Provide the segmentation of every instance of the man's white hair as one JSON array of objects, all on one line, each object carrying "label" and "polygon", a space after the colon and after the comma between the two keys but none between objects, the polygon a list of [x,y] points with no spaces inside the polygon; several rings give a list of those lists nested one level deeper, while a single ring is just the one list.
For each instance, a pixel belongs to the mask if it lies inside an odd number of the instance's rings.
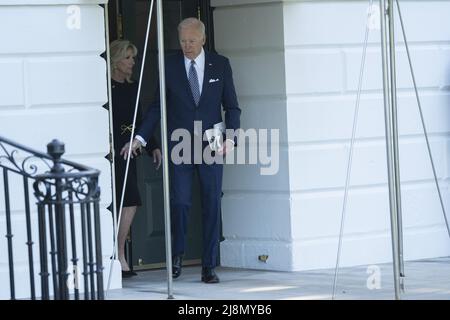
[{"label": "man's white hair", "polygon": [[188,18],[187,18],[181,21],[178,26],[178,31],[179,33],[182,29],[189,28],[193,27],[200,31],[205,38],[205,26],[203,22],[196,18],[192,17]]}]

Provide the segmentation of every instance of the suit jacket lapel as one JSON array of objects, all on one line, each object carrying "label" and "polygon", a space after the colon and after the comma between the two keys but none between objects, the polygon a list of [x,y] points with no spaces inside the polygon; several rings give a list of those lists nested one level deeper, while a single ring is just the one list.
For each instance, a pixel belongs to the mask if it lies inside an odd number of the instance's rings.
[{"label": "suit jacket lapel", "polygon": [[199,104],[200,105],[206,94],[209,86],[209,81],[212,71],[213,65],[210,58],[210,54],[205,50],[205,58],[204,75],[203,80],[202,91],[200,99]]}]

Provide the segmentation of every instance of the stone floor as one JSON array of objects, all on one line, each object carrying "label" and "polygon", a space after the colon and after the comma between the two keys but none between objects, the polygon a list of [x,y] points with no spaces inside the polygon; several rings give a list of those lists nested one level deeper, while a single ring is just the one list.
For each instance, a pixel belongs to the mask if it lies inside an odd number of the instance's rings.
[{"label": "stone floor", "polygon": [[[184,267],[181,277],[173,281],[173,295],[174,299],[191,300],[278,300],[331,299],[332,295],[334,276],[334,269],[315,271],[293,272],[281,272],[226,268],[220,267],[216,270],[222,281],[218,284],[205,284],[200,281],[200,267]],[[375,266],[364,266],[340,269],[338,279],[335,299],[343,300],[352,299],[373,300],[394,299],[392,264],[382,264]],[[401,295],[401,299],[413,299],[426,300],[431,299],[450,300],[450,257],[444,258],[405,262],[405,292]],[[106,298],[113,300],[160,300],[167,299],[167,275],[165,270],[156,270],[152,271],[140,271],[136,277],[123,280],[123,288],[108,291]]]}]

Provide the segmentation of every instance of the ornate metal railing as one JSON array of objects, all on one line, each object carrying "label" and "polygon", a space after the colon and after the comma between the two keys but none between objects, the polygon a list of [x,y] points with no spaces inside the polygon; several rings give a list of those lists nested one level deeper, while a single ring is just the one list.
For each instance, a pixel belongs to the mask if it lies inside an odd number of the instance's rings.
[{"label": "ornate metal railing", "polygon": [[[0,136],[0,168],[3,172],[4,211],[0,203],[0,218],[4,217],[6,228],[10,295],[10,299],[16,299],[16,277],[14,260],[15,254],[19,255],[23,250],[27,251],[30,294],[31,299],[37,298],[36,282],[40,283],[40,299],[80,299],[80,287],[84,288],[84,299],[104,299],[99,207],[100,189],[98,185],[99,171],[61,158],[64,153],[64,144],[57,140],[51,141],[47,146],[47,154],[41,153],[11,141]],[[26,234],[26,247],[14,240],[13,226],[25,228],[18,223],[13,223],[24,219],[27,231],[16,230]],[[34,246],[36,230],[38,235],[40,273],[35,275]],[[23,198],[10,193],[12,188],[16,191],[23,180]],[[31,207],[30,186],[33,189],[37,207]],[[83,284],[79,283],[79,270],[82,270]],[[82,253],[81,267],[77,251]],[[10,186],[10,179],[14,174],[14,182]],[[0,252],[0,257],[6,255]],[[25,276],[21,272],[20,277]]]}]

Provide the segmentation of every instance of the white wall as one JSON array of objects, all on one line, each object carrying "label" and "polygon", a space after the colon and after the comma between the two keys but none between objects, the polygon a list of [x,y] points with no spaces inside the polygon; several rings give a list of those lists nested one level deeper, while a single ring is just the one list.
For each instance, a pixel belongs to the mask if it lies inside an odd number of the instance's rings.
[{"label": "white wall", "polygon": [[[226,168],[224,214],[225,241],[222,246],[222,263],[229,266],[284,270],[301,270],[334,267],[336,255],[348,155],[368,1],[252,1],[226,2],[218,0],[212,3],[219,6],[215,12],[216,48],[230,57],[234,68],[235,79],[243,111],[243,127],[279,127],[283,133],[281,141],[281,172],[275,177],[248,176],[245,168]],[[388,204],[380,55],[379,50],[379,30],[373,30],[370,34],[352,175],[341,264],[345,266],[392,261]],[[441,212],[423,137],[404,47],[399,42],[397,62],[398,66],[400,149],[405,245],[405,259],[413,259],[444,256],[450,254],[450,244]],[[402,10],[436,166],[447,208],[449,204],[448,172],[449,164],[449,138],[450,26],[447,17],[450,13],[450,1],[402,1]],[[262,193],[260,186],[266,180],[271,182],[267,197]],[[265,251],[270,255],[266,263],[261,263],[256,257]],[[283,58],[275,60],[268,58],[281,53]],[[255,104],[266,108],[255,111]],[[277,95],[278,103],[270,102]],[[230,248],[242,248],[237,253]],[[249,81],[250,77],[259,81]]]},{"label": "white wall", "polygon": [[[98,5],[106,1],[4,1],[0,2],[0,20],[3,26],[0,31],[0,68],[2,74],[0,85],[2,89],[0,101],[0,135],[35,149],[46,152],[46,144],[55,138],[65,142],[66,151],[65,158],[93,167],[100,170],[102,239],[105,271],[104,275],[105,283],[108,277],[109,258],[112,251],[112,222],[111,213],[105,209],[111,202],[111,186],[109,162],[104,157],[109,151],[109,124],[108,113],[102,106],[108,101],[107,86],[106,61],[100,56],[105,50],[104,9]],[[24,245],[26,237],[24,220],[22,187],[19,182],[10,184],[16,191],[12,192],[13,226],[15,253],[15,265],[23,272],[27,272],[26,246]],[[7,264],[6,241],[1,240],[0,245],[0,298],[9,298],[9,279]],[[80,29],[71,29],[66,26],[72,14],[67,11],[69,4],[76,4],[80,10]],[[20,272],[16,276],[18,296],[27,296],[29,288],[28,277],[20,276]],[[0,202],[0,230],[6,230],[5,223],[3,184]],[[39,273],[37,239],[35,235],[35,272]],[[113,276],[112,288],[120,286],[120,274]],[[37,222],[33,214],[33,233],[37,232]]]},{"label": "white wall", "polygon": [[[368,5],[367,1],[299,2],[284,3],[285,56],[287,76],[290,185],[291,189],[295,269],[308,269],[334,266],[349,143],[351,132],[364,33],[364,22]],[[358,129],[345,231],[342,265],[351,265],[391,261],[388,203],[381,74],[381,61],[379,47],[379,30],[373,30],[370,34]],[[449,255],[450,244],[439,205],[424,141],[404,47],[401,43],[401,35],[397,29],[398,50],[397,65],[399,96],[399,122],[405,256],[406,260]],[[450,127],[449,112],[450,55],[448,51],[450,36],[448,19],[443,18],[450,14],[450,1],[402,1],[402,11],[427,124],[436,168],[443,188],[444,198],[448,200],[448,135]]]},{"label": "white wall", "polygon": [[[237,92],[242,110],[241,124],[243,129],[257,128],[280,129],[280,169],[277,175],[269,176],[260,176],[260,165],[242,165],[226,166],[224,174],[222,211],[223,215],[223,233],[226,240],[221,243],[221,264],[225,266],[233,266],[257,268],[289,269],[292,263],[290,202],[289,173],[287,141],[286,74],[284,67],[283,10],[281,4],[275,4],[235,7],[228,2],[222,4],[212,2],[212,6],[219,5],[214,12],[215,36],[216,50],[230,58]],[[270,255],[267,264],[258,260],[259,255]]]}]

